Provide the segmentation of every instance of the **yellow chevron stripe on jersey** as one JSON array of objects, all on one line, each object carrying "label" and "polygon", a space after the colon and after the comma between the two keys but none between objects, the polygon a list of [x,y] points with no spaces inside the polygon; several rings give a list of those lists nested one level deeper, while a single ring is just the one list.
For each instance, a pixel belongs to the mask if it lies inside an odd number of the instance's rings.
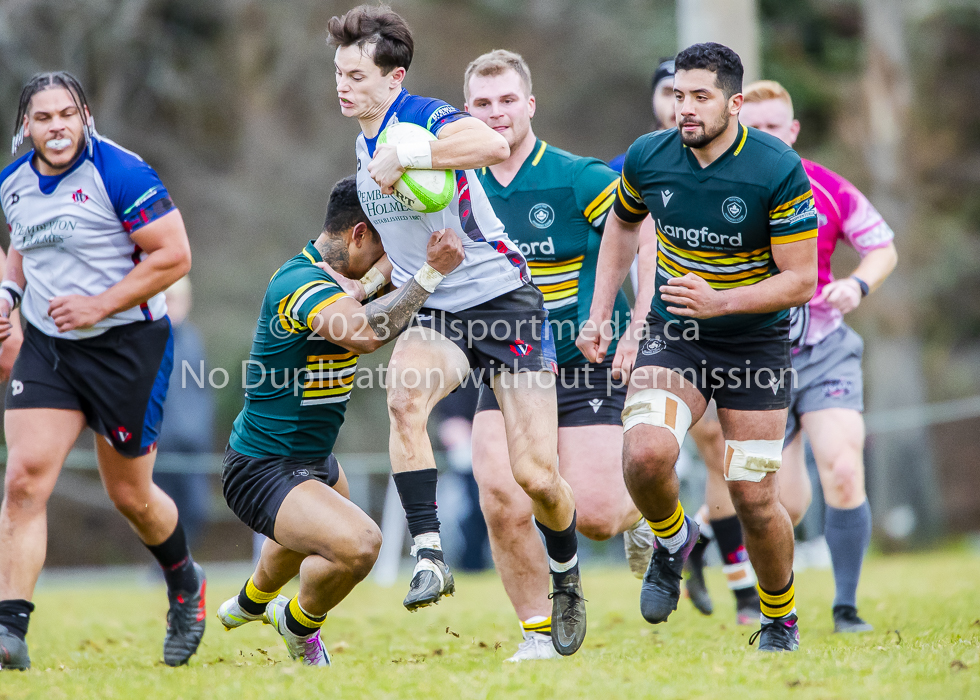
[{"label": "yellow chevron stripe on jersey", "polygon": [[678,270],[683,270],[682,274],[694,274],[704,279],[710,283],[713,281],[726,282],[740,282],[752,278],[766,279],[771,275],[768,268],[750,270],[728,273],[718,272],[714,273],[702,270],[689,268],[669,258],[662,252],[658,250],[658,260],[665,266],[669,266]]},{"label": "yellow chevron stripe on jersey", "polygon": [[577,285],[575,288],[566,290],[547,293],[542,294],[546,302],[550,302],[577,296],[578,290]]},{"label": "yellow chevron stripe on jersey", "polygon": [[[348,387],[354,382],[355,376],[353,373],[346,377],[341,377],[334,379],[309,379],[303,385],[303,389],[338,389]],[[305,396],[308,392],[304,391]]]},{"label": "yellow chevron stripe on jersey", "polygon": [[768,263],[771,258],[771,248],[760,249],[746,253],[732,253],[685,250],[674,245],[658,228],[658,242],[672,254],[689,260],[707,265],[717,265],[721,267],[728,265],[742,265],[755,262]]},{"label": "yellow chevron stripe on jersey", "polygon": [[812,197],[812,188],[805,193],[785,203],[781,204],[769,212],[770,218],[782,218],[792,214],[792,212],[784,214],[780,217],[775,216],[780,212],[785,212],[793,207],[800,202]]},{"label": "yellow chevron stripe on jersey", "polygon": [[352,351],[348,351],[350,352],[335,354],[311,355],[307,356],[307,363],[316,363],[321,361],[328,362],[332,362],[342,360],[348,360],[352,358],[356,360],[358,354]]},{"label": "yellow chevron stripe on jersey", "polygon": [[621,180],[621,185],[617,189],[617,198],[621,205],[628,211],[634,214],[643,215],[649,213],[649,211],[644,204],[642,209],[636,207],[637,205],[632,204],[625,198],[628,196],[624,193],[624,189],[622,185],[625,181]]},{"label": "yellow chevron stripe on jersey", "polygon": [[772,242],[774,245],[778,245],[805,240],[817,237],[818,233],[818,229],[812,229],[808,231],[782,236],[772,236]]},{"label": "yellow chevron stripe on jersey", "polygon": [[537,166],[543,156],[545,151],[547,147],[547,143],[542,141],[541,147],[538,152],[534,158],[532,162],[532,167]]},{"label": "yellow chevron stripe on jersey", "polygon": [[563,282],[552,284],[537,285],[541,292],[546,294],[551,292],[555,292],[563,290],[578,289],[578,279],[574,279]]},{"label": "yellow chevron stripe on jersey", "polygon": [[581,264],[584,260],[584,254],[570,259],[562,261],[528,261],[528,267],[533,269],[537,268],[544,269],[551,269],[561,267],[578,263],[578,267],[581,267]]},{"label": "yellow chevron stripe on jersey", "polygon": [[286,315],[296,320],[293,313],[294,308],[301,297],[307,292],[318,286],[327,286],[325,287],[335,286],[321,280],[318,280],[304,284],[295,291],[291,295],[284,311]]},{"label": "yellow chevron stripe on jersey", "polygon": [[321,310],[334,303],[347,295],[343,292],[339,292],[316,305],[307,316],[306,324],[308,328],[313,328],[313,320]]},{"label": "yellow chevron stripe on jersey", "polygon": [[586,218],[591,220],[596,209],[601,207],[604,211],[612,204],[614,192],[618,186],[618,178],[608,185],[586,208],[583,213]]},{"label": "yellow chevron stripe on jersey", "polygon": [[277,316],[281,326],[283,329],[292,334],[298,333],[303,328],[301,324],[291,318],[285,313],[285,308],[292,294],[281,299],[277,309]]}]

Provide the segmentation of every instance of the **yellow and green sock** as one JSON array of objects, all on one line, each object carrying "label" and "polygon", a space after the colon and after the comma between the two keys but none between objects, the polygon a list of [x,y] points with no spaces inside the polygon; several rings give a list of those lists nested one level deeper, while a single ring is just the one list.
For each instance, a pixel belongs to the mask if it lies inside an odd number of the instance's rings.
[{"label": "yellow and green sock", "polygon": [[281,590],[281,588],[272,592],[265,592],[258,589],[255,585],[252,577],[250,577],[239,594],[238,598],[239,606],[246,612],[252,615],[261,615],[265,610],[268,603],[275,599]]},{"label": "yellow and green sock", "polygon": [[688,533],[683,506],[678,501],[674,512],[666,519],[659,521],[647,520],[650,527],[661,543],[672,553],[677,552],[687,539]]},{"label": "yellow and green sock", "polygon": [[549,636],[551,635],[551,617],[534,616],[520,623],[525,637],[531,633],[537,633]]},{"label": "yellow and green sock", "polygon": [[795,608],[795,600],[794,577],[792,573],[789,582],[784,588],[774,592],[766,591],[760,584],[758,588],[760,599],[760,607],[763,615],[771,619],[781,618],[793,612]]},{"label": "yellow and green sock", "polygon": [[300,604],[297,595],[292,598],[286,608],[285,616],[287,629],[299,636],[307,636],[313,634],[322,627],[327,617],[326,613],[320,616],[313,615],[304,610]]}]

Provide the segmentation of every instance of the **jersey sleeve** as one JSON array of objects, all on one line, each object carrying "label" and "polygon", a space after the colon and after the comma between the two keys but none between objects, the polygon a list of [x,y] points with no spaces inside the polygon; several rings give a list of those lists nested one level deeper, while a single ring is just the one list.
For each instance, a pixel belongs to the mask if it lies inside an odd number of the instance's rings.
[{"label": "jersey sleeve", "polygon": [[132,233],[175,209],[169,194],[155,170],[137,155],[105,140],[101,140],[96,148],[93,159],[102,179],[113,208],[127,233]]},{"label": "jersey sleeve", "polygon": [[471,116],[468,112],[461,111],[440,99],[412,96],[399,115],[400,121],[409,121],[425,128],[437,136],[440,130],[449,123]]},{"label": "jersey sleeve", "polygon": [[799,156],[793,151],[786,151],[777,163],[769,206],[769,220],[770,236],[772,244],[784,244],[817,237],[818,233],[817,212],[810,182]]},{"label": "jersey sleeve", "polygon": [[839,186],[834,198],[840,213],[841,225],[841,233],[845,239],[862,257],[872,250],[889,245],[895,237],[892,230],[868,199],[853,185],[843,177],[837,176]]},{"label": "jersey sleeve", "polygon": [[616,195],[613,207],[617,216],[624,221],[636,223],[642,221],[647,215],[649,211],[641,195],[635,186],[638,181],[638,171],[637,167],[641,152],[641,147],[637,141],[628,149],[623,165],[622,174],[616,189]]},{"label": "jersey sleeve", "polygon": [[581,211],[588,222],[601,235],[606,217],[616,198],[616,191],[619,184],[619,177],[607,166],[599,160],[591,159],[584,159],[584,165],[578,169],[573,185],[577,209]]},{"label": "jersey sleeve", "polygon": [[320,311],[348,295],[325,273],[316,268],[310,268],[284,275],[274,282],[273,299],[278,301],[276,310],[281,326],[295,332],[307,329],[316,330],[314,318]]}]

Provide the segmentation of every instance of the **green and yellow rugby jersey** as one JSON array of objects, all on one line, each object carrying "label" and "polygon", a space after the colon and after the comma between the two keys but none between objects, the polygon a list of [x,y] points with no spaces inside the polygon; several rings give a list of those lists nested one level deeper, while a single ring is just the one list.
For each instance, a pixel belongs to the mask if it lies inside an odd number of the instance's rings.
[{"label": "green and yellow rugby jersey", "polygon": [[[668,313],[658,288],[670,278],[692,273],[706,280],[715,290],[755,284],[779,272],[772,258],[772,245],[817,237],[817,216],[810,183],[797,153],[777,138],[740,124],[734,144],[720,157],[703,169],[689,149],[683,145],[677,128],[644,135],[631,146],[627,154],[614,210],[622,220],[636,222],[650,214],[656,223],[658,242],[658,278],[651,310],[665,320],[691,320]],[[764,328],[788,317],[788,310],[761,314],[741,314],[698,320],[700,330],[711,335],[745,333]]]},{"label": "green and yellow rugby jersey", "polygon": [[[596,268],[603,224],[616,196],[618,175],[598,159],[576,156],[539,140],[509,186],[501,187],[488,167],[480,170],[480,178],[494,211],[503,223],[510,239],[517,245],[526,259],[535,284],[543,294],[556,345],[557,359],[560,365],[585,363],[585,358],[574,344],[580,327],[588,318],[594,291]],[[618,339],[629,323],[629,306],[621,289],[614,307],[614,328]],[[609,350],[615,352],[615,340]]]},{"label": "green and yellow rugby jersey", "polygon": [[315,333],[317,313],[347,295],[331,277],[315,265],[322,258],[311,241],[299,255],[292,258],[273,275],[265,294],[253,340],[246,377],[245,405],[235,421],[229,443],[234,450],[252,457],[275,456],[306,458],[326,457],[332,450],[343,421],[354,378],[358,356]]}]

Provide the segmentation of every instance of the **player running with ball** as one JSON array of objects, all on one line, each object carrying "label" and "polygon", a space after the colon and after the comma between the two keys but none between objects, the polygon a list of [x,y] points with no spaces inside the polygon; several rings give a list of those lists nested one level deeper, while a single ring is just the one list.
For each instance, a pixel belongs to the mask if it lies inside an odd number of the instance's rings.
[{"label": "player running with ball", "polygon": [[[392,283],[400,286],[420,264],[425,242],[433,229],[452,228],[461,232],[466,258],[429,298],[416,323],[398,339],[389,364],[387,399],[391,422],[390,451],[396,486],[406,512],[417,561],[405,607],[412,610],[429,605],[454,592],[454,581],[442,554],[436,505],[436,467],[426,428],[430,410],[475,369],[491,385],[502,412],[514,477],[531,499],[535,522],[544,535],[552,574],[552,639],[559,653],[572,654],[580,647],[586,633],[585,605],[578,568],[574,497],[557,468],[557,405],[555,387],[556,357],[542,294],[532,285],[526,262],[494,212],[474,170],[504,161],[510,152],[506,139],[479,120],[441,101],[411,95],[401,86],[414,53],[414,41],[404,20],[385,6],[361,6],[329,21],[330,42],[337,47],[335,58],[337,91],[343,115],[357,119],[362,131],[356,141],[358,191],[364,211],[380,234],[393,268]],[[435,213],[416,213],[392,196],[394,183],[409,169],[455,170],[456,193],[448,207]],[[377,142],[385,127],[405,121],[425,128],[437,137],[436,141],[398,145]]]},{"label": "player running with ball", "polygon": [[590,320],[583,328],[578,344],[589,361],[603,361],[610,337],[607,327],[616,294],[636,253],[639,224],[649,214],[656,222],[658,242],[658,284],[648,319],[651,335],[640,346],[624,412],[624,473],[630,494],[658,538],[641,590],[641,613],[651,623],[663,623],[677,606],[683,565],[699,536],[698,526],[681,508],[674,465],[687,429],[703,415],[708,401],[714,396],[726,442],[725,477],[745,531],[746,547],[759,579],[762,614],[760,650],[797,650],[799,641],[793,586],[793,530],[788,515],[779,502],[777,480],[791,379],[788,308],[809,301],[816,284],[816,217],[810,185],[798,156],[781,141],[738,124],[743,70],[739,56],[725,46],[709,43],[692,45],[676,56],[674,84],[678,129],[641,136],[628,151],[614,209],[608,219],[602,243]]}]

